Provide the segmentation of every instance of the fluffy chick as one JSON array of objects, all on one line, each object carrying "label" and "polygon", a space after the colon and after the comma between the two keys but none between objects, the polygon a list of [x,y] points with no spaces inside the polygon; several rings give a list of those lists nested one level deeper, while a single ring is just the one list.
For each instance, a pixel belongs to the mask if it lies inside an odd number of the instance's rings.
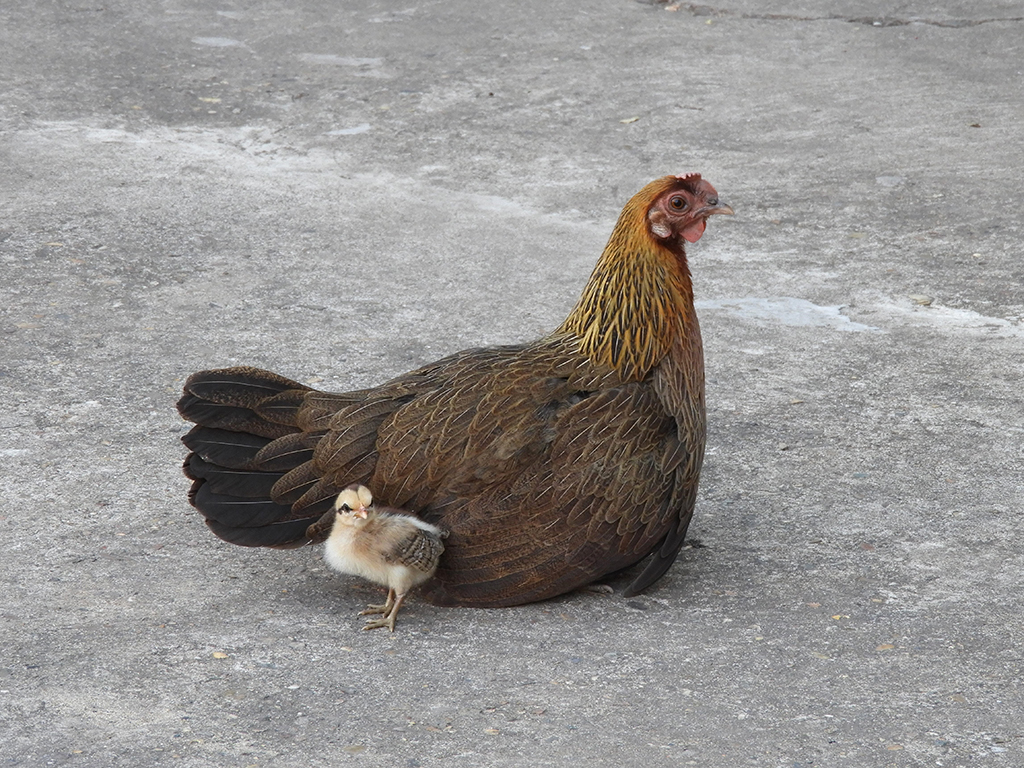
[{"label": "fluffy chick", "polygon": [[440,528],[400,511],[374,506],[371,490],[361,485],[351,485],[339,494],[333,507],[334,521],[326,543],[325,560],[330,567],[340,572],[358,576],[388,587],[386,602],[382,605],[371,605],[359,615],[381,614],[380,618],[366,620],[364,630],[386,627],[393,632],[398,611],[410,590],[433,576],[444,548],[442,541],[448,534]]}]

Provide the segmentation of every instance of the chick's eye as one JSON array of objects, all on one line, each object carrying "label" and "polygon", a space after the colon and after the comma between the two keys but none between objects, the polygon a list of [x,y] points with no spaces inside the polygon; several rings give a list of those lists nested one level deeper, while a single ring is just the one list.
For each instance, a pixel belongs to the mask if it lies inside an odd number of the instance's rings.
[{"label": "chick's eye", "polygon": [[686,200],[680,196],[675,196],[670,199],[670,206],[674,209],[679,211],[684,210],[687,206]]},{"label": "chick's eye", "polygon": [[350,512],[352,511],[351,507],[347,504],[344,503],[340,505],[339,510],[345,512]]}]

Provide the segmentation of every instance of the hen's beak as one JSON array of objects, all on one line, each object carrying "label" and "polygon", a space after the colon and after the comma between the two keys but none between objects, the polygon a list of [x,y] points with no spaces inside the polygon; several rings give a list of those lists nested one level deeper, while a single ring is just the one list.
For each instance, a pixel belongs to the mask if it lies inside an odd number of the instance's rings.
[{"label": "hen's beak", "polygon": [[705,217],[716,214],[734,215],[734,210],[727,204],[720,202],[713,206],[708,206],[702,209],[698,214]]}]

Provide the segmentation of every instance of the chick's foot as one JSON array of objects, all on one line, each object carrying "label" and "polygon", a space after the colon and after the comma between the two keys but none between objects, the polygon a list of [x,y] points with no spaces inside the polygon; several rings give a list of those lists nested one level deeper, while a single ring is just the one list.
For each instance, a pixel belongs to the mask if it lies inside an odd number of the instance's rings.
[{"label": "chick's foot", "polygon": [[396,612],[391,612],[391,613],[383,616],[377,619],[368,619],[362,629],[364,630],[369,630],[387,627],[391,633],[395,631]]}]

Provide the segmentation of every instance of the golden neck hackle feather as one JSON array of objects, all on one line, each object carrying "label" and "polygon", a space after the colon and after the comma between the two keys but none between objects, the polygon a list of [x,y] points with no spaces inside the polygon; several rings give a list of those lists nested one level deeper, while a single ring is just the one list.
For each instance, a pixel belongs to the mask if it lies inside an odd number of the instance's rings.
[{"label": "golden neck hackle feather", "polygon": [[662,360],[678,337],[696,324],[690,275],[684,251],[674,252],[651,235],[647,218],[648,209],[658,197],[680,183],[677,177],[669,176],[650,182],[627,203],[601,256],[575,307],[553,336],[571,335],[578,339],[579,351],[594,363],[615,369],[625,381],[641,380]]}]

